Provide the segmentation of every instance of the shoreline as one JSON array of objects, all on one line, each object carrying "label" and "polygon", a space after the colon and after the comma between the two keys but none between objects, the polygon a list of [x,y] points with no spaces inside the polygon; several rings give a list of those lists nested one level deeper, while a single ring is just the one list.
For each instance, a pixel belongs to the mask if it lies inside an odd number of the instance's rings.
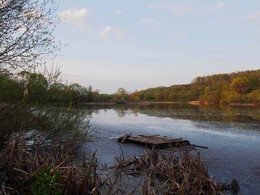
[{"label": "shoreline", "polygon": [[[181,102],[163,101],[143,101],[135,102],[131,101],[127,102],[81,102],[80,105],[117,105],[150,105],[161,104],[168,105],[181,104],[201,106],[220,106],[209,102],[200,102],[198,99],[197,101]],[[231,103],[226,105],[231,106],[244,106],[259,107],[260,105],[260,104],[256,103]]]}]

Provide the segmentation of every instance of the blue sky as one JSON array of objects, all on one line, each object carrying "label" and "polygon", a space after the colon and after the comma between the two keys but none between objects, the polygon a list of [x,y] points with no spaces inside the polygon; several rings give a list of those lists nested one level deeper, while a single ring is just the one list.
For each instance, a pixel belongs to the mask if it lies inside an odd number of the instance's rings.
[{"label": "blue sky", "polygon": [[118,88],[122,87],[131,92],[152,87],[189,83],[197,76],[201,76],[220,73],[227,73],[246,70],[260,69],[260,0],[228,0],[220,1],[186,0],[180,1],[176,0],[156,1],[145,0],[134,2],[129,0],[121,1],[112,0],[108,1],[95,0],[60,0],[58,13],[61,18],[61,22],[58,26],[55,33],[58,40],[67,45],[61,52],[56,60],[63,73],[63,81],[70,83],[76,82],[84,86],[90,85],[95,89],[99,89],[101,93],[115,93]]}]

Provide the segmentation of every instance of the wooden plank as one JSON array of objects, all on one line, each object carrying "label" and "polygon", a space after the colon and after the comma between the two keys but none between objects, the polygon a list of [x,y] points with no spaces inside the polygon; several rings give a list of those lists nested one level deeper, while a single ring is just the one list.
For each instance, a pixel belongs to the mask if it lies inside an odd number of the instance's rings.
[{"label": "wooden plank", "polygon": [[190,146],[201,148],[205,149],[209,149],[208,148],[207,146],[204,146],[192,144]]},{"label": "wooden plank", "polygon": [[178,147],[182,147],[189,146],[190,144],[190,142],[181,138],[175,139],[167,137],[161,137],[158,135],[139,135],[135,136],[127,134],[117,140],[122,143],[127,142],[134,143],[147,146],[149,147],[160,148]]},{"label": "wooden plank", "polygon": [[[124,136],[118,139],[119,141],[120,143],[124,143],[125,142],[127,138],[128,138],[133,134],[125,134]],[[120,139],[121,140],[119,140],[119,139]]]}]

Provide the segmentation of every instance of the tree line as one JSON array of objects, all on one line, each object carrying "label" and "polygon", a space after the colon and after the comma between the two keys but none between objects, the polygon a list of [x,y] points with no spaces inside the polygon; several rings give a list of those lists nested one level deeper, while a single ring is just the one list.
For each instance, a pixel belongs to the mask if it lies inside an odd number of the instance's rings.
[{"label": "tree line", "polygon": [[[167,87],[158,87],[132,92],[134,93],[127,93],[125,89],[120,88],[117,93],[107,96],[107,100],[113,101],[113,100],[121,102],[138,102],[142,101],[157,102],[183,102],[198,101],[204,104],[212,104],[216,105],[225,104],[234,104],[249,103],[260,104],[260,70],[248,70],[250,71],[245,71],[222,74],[215,74],[213,75],[196,77],[190,84],[178,85],[174,85]],[[98,97],[96,100],[99,101]]]},{"label": "tree line", "polygon": [[260,70],[253,70],[251,71],[247,71],[237,72],[229,74],[219,74],[210,76],[202,77],[198,77],[194,79],[191,85],[202,86],[204,89],[203,95],[200,96],[199,99],[201,102],[215,104],[229,104],[236,103],[234,104],[247,103],[251,103],[260,104]]},{"label": "tree line", "polygon": [[243,103],[251,103],[260,104],[260,70],[257,70],[238,72],[227,74],[219,74],[197,77],[189,84],[179,85],[174,85],[167,87],[161,87],[151,88],[130,93],[123,88],[119,88],[115,94],[102,94],[97,90],[93,90],[92,86],[85,87],[77,83],[65,84],[58,80],[60,72],[57,69],[53,74],[48,73],[46,74],[34,72],[33,73],[22,71],[17,76],[0,74],[0,88],[1,92],[0,97],[0,102],[9,102],[11,103],[25,101],[25,102],[41,104],[55,103],[62,104],[74,104],[93,102],[111,102],[115,103],[140,102],[146,101],[153,102],[180,102],[199,101],[205,104],[213,104],[217,105],[222,104],[230,104],[234,103],[238,104]]},{"label": "tree line", "polygon": [[[249,103],[260,104],[260,70],[247,70],[249,71],[244,71],[222,74],[215,74],[213,75],[196,77],[190,84],[178,85],[174,85],[167,87],[158,87],[132,92],[134,93],[127,93],[125,89],[120,88],[117,93],[113,94],[109,96],[106,96],[107,100],[113,101],[113,100],[121,102],[138,102],[142,101],[157,102],[183,102],[198,101],[204,104],[212,104],[216,105],[225,104],[234,104]],[[96,100],[99,101],[98,97]]]}]

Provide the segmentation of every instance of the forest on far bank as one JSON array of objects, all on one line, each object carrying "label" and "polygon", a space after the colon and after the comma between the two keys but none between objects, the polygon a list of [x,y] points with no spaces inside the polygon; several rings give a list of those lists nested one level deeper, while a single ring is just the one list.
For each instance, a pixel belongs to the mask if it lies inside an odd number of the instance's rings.
[{"label": "forest on far bank", "polygon": [[161,101],[180,102],[199,101],[206,104],[213,104],[217,105],[222,104],[230,104],[251,103],[260,104],[260,70],[252,70],[250,71],[236,72],[228,74],[215,74],[213,75],[196,77],[190,84],[182,85],[173,85],[169,87],[159,87],[138,91],[134,93],[130,94],[130,99],[134,101]]},{"label": "forest on far bank", "polygon": [[244,104],[253,103],[259,105],[260,103],[260,70],[252,70],[248,71],[237,72],[226,74],[217,74],[206,76],[195,77],[190,84],[174,85],[167,87],[158,87],[137,91],[130,93],[123,88],[119,88],[115,94],[100,94],[98,90],[93,90],[91,86],[85,87],[77,83],[66,85],[60,82],[49,83],[49,78],[43,74],[39,73],[33,73],[23,72],[16,77],[0,75],[0,102],[8,102],[12,103],[22,101],[48,104],[49,103],[71,103],[75,104],[93,102],[112,102],[116,103],[139,102],[149,101],[150,102],[183,102],[198,101],[204,104],[212,104],[216,105],[223,104]]}]

